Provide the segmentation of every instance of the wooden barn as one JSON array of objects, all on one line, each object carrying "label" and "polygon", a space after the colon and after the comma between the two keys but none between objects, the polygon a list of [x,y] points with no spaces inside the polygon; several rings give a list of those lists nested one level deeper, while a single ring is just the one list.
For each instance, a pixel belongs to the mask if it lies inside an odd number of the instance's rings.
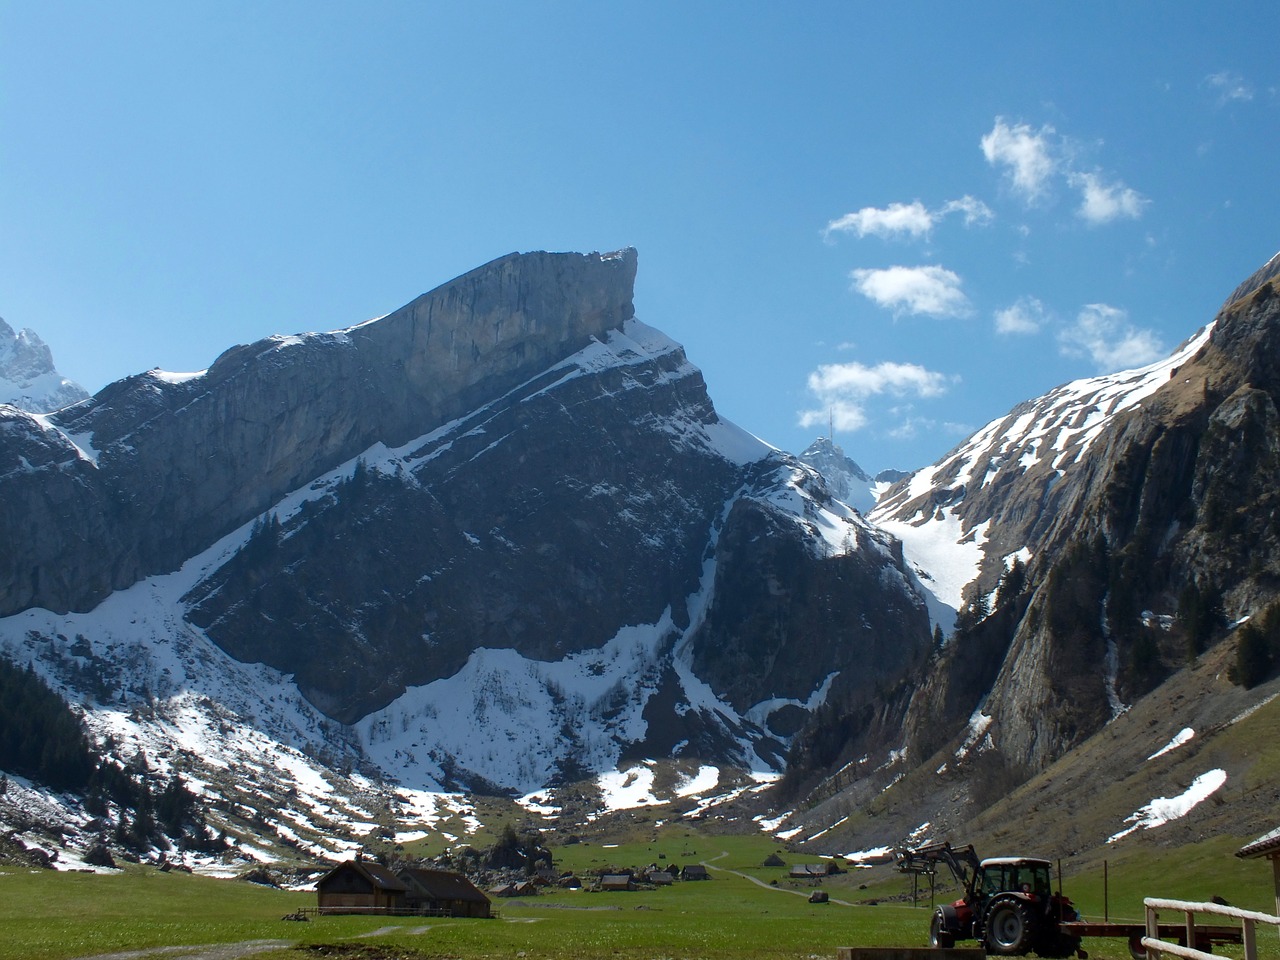
[{"label": "wooden barn", "polygon": [[413,868],[401,869],[397,875],[406,888],[405,900],[408,907],[416,912],[442,912],[454,917],[488,918],[491,914],[491,900],[462,874],[450,871]]},{"label": "wooden barn", "polygon": [[789,876],[794,879],[821,879],[840,872],[838,867],[830,861],[814,864],[795,864],[790,868]]},{"label": "wooden barn", "polygon": [[389,913],[403,910],[405,905],[406,886],[395,874],[375,862],[353,860],[338,865],[317,881],[318,906],[321,913]]}]

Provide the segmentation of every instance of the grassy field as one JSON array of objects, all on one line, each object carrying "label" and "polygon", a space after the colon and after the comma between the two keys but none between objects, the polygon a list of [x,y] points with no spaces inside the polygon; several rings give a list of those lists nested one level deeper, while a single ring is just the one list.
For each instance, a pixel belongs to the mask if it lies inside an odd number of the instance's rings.
[{"label": "grassy field", "polygon": [[[837,946],[924,946],[929,913],[928,892],[918,907],[886,901],[909,890],[904,878],[887,868],[849,873],[822,883],[835,903],[809,904],[809,885],[786,880],[782,869],[759,866],[777,844],[765,837],[710,837],[683,828],[665,830],[643,841],[617,845],[576,844],[556,850],[558,868],[585,872],[609,866],[707,862],[714,879],[631,893],[555,892],[532,899],[497,903],[502,918],[490,921],[405,918],[333,917],[302,923],[281,921],[282,915],[314,902],[314,894],[282,892],[246,884],[136,868],[109,877],[0,867],[0,960],[59,960],[170,945],[278,941],[301,945],[346,944],[351,952],[381,944],[404,955],[463,958],[582,958],[586,960],[677,960],[683,958],[762,960],[834,957]],[[1143,894],[1201,897],[1206,886],[1249,908],[1271,910],[1269,881],[1240,883],[1240,863],[1229,856],[1233,841],[1216,841],[1162,864],[1138,857],[1110,865],[1112,917],[1133,914]],[[1092,914],[1101,915],[1101,877],[1065,872],[1068,891]],[[1090,941],[1086,946],[1094,960],[1126,960],[1122,941]],[[1269,930],[1260,937],[1263,958],[1280,958],[1279,939]],[[261,957],[296,957],[315,953],[290,948],[261,950]]]}]

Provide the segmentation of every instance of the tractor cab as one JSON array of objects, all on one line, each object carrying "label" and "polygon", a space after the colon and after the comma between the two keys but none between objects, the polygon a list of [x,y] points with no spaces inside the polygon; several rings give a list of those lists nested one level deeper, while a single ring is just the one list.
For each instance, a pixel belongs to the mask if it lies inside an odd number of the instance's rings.
[{"label": "tractor cab", "polygon": [[1039,859],[1002,857],[983,860],[979,866],[975,890],[981,898],[985,899],[1003,892],[1027,895],[1041,902],[1047,901],[1052,890],[1050,861]]}]

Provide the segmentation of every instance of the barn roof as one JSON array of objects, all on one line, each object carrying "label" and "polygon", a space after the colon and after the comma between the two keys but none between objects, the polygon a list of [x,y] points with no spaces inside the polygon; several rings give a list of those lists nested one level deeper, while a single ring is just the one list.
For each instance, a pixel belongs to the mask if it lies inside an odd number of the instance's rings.
[{"label": "barn roof", "polygon": [[360,860],[351,860],[337,865],[316,882],[317,889],[323,886],[332,878],[341,872],[352,870],[362,875],[377,889],[399,892],[405,892],[407,888],[401,880],[390,870],[375,862]]},{"label": "barn roof", "polygon": [[456,872],[418,868],[404,868],[399,873],[399,877],[411,888],[415,887],[435,899],[480,902],[489,902],[488,897],[463,875]]},{"label": "barn roof", "polygon": [[795,864],[790,869],[791,876],[817,876],[826,877],[832,872],[830,863],[823,863],[813,864],[808,863],[804,864]]},{"label": "barn roof", "polygon": [[1235,855],[1241,858],[1255,858],[1274,855],[1280,852],[1280,828],[1277,828],[1241,848]]}]

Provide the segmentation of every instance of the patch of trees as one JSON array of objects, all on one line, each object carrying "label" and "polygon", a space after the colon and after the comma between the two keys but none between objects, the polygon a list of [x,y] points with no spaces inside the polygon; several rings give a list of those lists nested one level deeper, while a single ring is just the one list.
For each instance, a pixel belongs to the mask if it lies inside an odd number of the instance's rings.
[{"label": "patch of trees", "polygon": [[55,791],[79,793],[84,789],[96,765],[96,760],[81,722],[61,697],[48,687],[29,665],[24,669],[0,657],[0,769],[26,777]]},{"label": "patch of trees", "polygon": [[1280,603],[1273,603],[1236,630],[1236,657],[1229,674],[1231,681],[1249,690],[1275,676],[1280,665]]},{"label": "patch of trees", "polygon": [[130,764],[130,771],[105,758],[95,770],[85,795],[85,807],[88,812],[109,821],[114,816],[115,822],[112,837],[116,844],[128,850],[144,852],[154,847],[164,850],[174,848],[214,854],[228,848],[225,839],[214,834],[207,823],[198,797],[188,789],[177,772],[167,780],[149,775],[144,761],[140,756]]},{"label": "patch of trees", "polygon": [[22,668],[0,657],[0,770],[19,775],[51,790],[82,796],[86,811],[108,823],[114,819],[113,839],[124,848],[140,852],[156,847],[167,849],[173,846],[210,853],[225,849],[225,841],[214,836],[204,819],[198,798],[188,790],[178,774],[166,780],[151,777],[142,758],[135,760],[128,771],[109,757],[98,757],[80,718],[29,666]]}]

